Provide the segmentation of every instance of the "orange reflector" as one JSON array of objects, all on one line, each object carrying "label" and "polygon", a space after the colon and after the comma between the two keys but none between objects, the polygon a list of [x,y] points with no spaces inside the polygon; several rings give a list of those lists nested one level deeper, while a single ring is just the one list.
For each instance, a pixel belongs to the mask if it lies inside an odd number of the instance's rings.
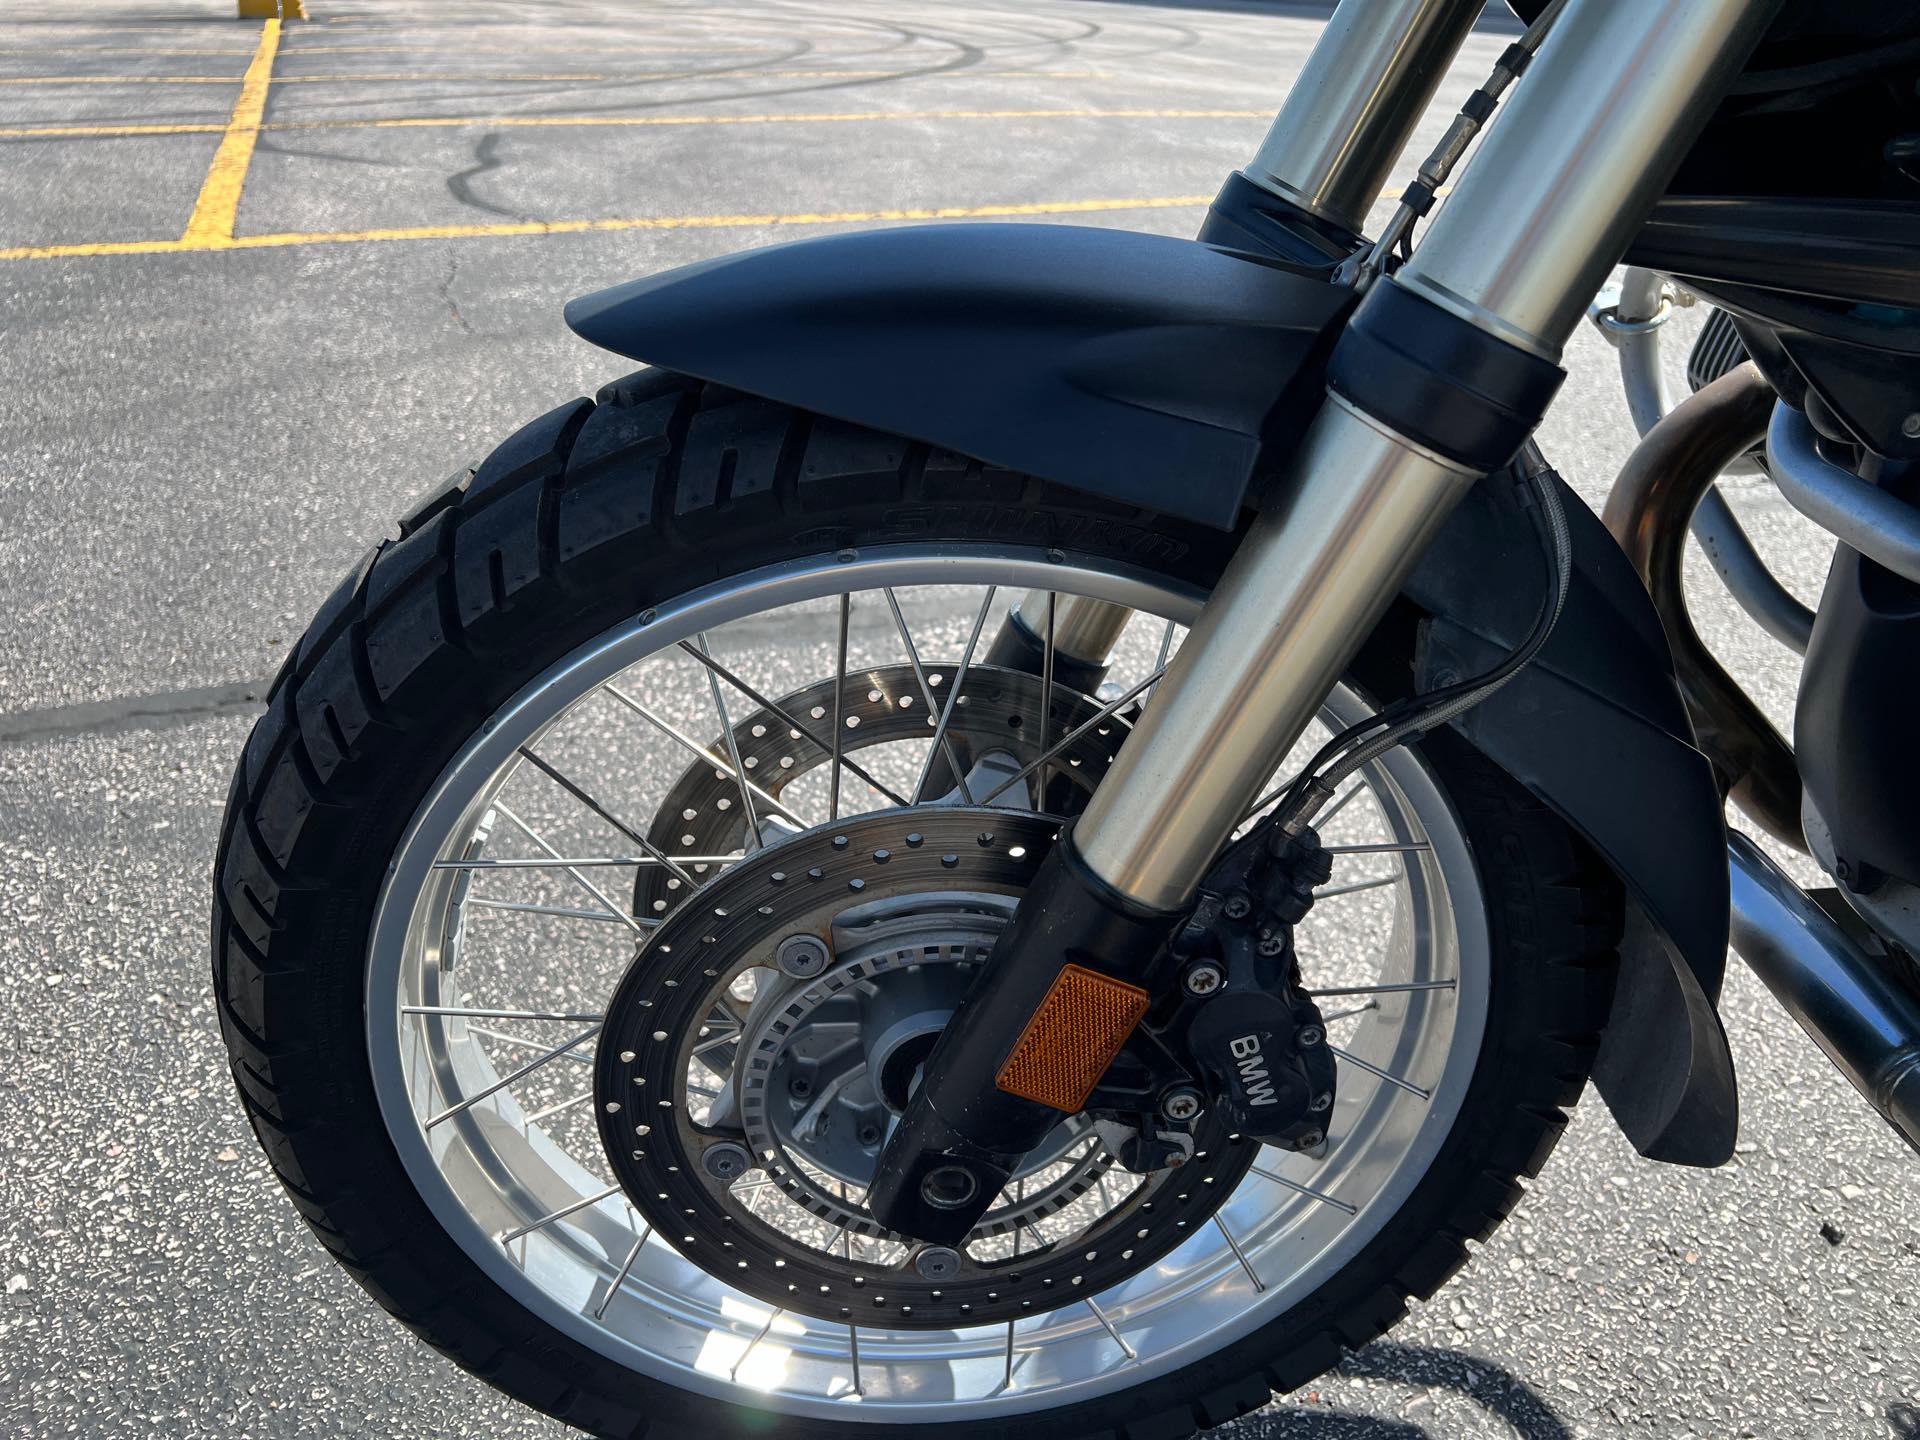
[{"label": "orange reflector", "polygon": [[995,1080],[998,1089],[1070,1113],[1079,1111],[1150,1005],[1147,991],[1071,963],[1063,969],[1037,1009]]}]

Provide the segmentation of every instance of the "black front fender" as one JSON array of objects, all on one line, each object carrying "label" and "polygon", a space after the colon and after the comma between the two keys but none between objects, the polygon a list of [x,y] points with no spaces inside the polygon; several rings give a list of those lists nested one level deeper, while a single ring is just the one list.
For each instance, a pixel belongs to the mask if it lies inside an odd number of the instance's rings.
[{"label": "black front fender", "polygon": [[[837,236],[724,257],[577,299],[566,320],[585,339],[617,353],[823,414],[908,437],[1126,503],[1228,529],[1237,524],[1254,479],[1287,454],[1324,394],[1324,362],[1351,306],[1350,292],[1315,276],[1209,244],[1120,231],[1058,226],[933,226]],[[1620,877],[1633,905],[1621,983],[1595,1080],[1637,1149],[1658,1158],[1711,1165],[1731,1154],[1735,1104],[1731,1061],[1714,1007],[1727,954],[1728,882],[1722,809],[1708,764],[1695,748],[1657,616],[1626,559],[1584,503],[1564,492],[1575,548],[1575,587],[1556,631],[1535,664],[1457,724],[1468,739],[1571,823]],[[1405,684],[1476,674],[1523,638],[1545,586],[1539,543],[1510,479],[1484,481],[1451,519],[1406,590],[1421,619],[1417,670]]]},{"label": "black front fender", "polygon": [[931,226],[826,237],[727,256],[576,299],[566,309],[567,323],[586,340],[617,353],[811,411],[938,445],[981,460],[1224,529],[1234,527],[1267,434],[1320,401],[1323,351],[1353,301],[1350,291],[1255,258],[1196,242],[1116,230],[1008,224]]}]

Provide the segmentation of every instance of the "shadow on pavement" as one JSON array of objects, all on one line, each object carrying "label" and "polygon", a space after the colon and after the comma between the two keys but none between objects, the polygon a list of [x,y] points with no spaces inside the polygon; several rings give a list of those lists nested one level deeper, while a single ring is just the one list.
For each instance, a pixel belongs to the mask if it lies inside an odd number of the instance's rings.
[{"label": "shadow on pavement", "polygon": [[[1526,1440],[1571,1440],[1571,1432],[1542,1397],[1502,1366],[1454,1351],[1379,1341],[1349,1356],[1333,1373],[1345,1378],[1386,1381],[1426,1390],[1446,1389],[1458,1392]],[[1317,1408],[1283,1406],[1262,1415],[1255,1434],[1295,1440],[1429,1440],[1431,1432],[1412,1422]],[[1920,1411],[1911,1411],[1916,1428],[1899,1432],[1900,1440],[1920,1440]]]}]

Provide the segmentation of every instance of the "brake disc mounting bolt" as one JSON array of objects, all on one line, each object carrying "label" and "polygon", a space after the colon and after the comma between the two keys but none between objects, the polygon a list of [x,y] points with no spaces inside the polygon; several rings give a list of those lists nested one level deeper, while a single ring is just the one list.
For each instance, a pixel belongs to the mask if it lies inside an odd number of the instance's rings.
[{"label": "brake disc mounting bolt", "polygon": [[1161,1106],[1162,1113],[1167,1119],[1177,1122],[1185,1122],[1196,1118],[1203,1109],[1201,1098],[1197,1092],[1189,1088],[1179,1088],[1170,1092],[1163,1098]]},{"label": "brake disc mounting bolt", "polygon": [[702,1159],[702,1165],[707,1174],[722,1181],[731,1181],[739,1178],[751,1168],[751,1159],[743,1146],[730,1142],[722,1142],[707,1149]]},{"label": "brake disc mounting bolt", "polygon": [[1188,993],[1197,996],[1211,995],[1220,988],[1223,982],[1223,975],[1218,966],[1208,962],[1202,962],[1191,967],[1185,974],[1183,984]]},{"label": "brake disc mounting bolt", "polygon": [[816,977],[826,969],[831,957],[827,945],[815,935],[804,933],[787,936],[776,948],[774,959],[777,966],[784,973],[794,978],[804,979]]},{"label": "brake disc mounting bolt", "polygon": [[952,1279],[958,1274],[961,1266],[961,1256],[957,1250],[941,1246],[927,1246],[916,1255],[914,1263],[916,1271],[922,1278],[932,1281],[943,1281]]}]

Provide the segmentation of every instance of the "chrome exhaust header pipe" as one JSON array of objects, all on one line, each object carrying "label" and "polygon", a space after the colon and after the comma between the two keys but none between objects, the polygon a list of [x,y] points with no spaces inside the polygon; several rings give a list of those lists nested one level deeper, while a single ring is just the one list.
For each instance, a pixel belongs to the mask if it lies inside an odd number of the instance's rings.
[{"label": "chrome exhaust header pipe", "polygon": [[1920,1001],[1901,987],[1745,835],[1729,837],[1732,946],[1790,1014],[1886,1121],[1920,1151]]}]

